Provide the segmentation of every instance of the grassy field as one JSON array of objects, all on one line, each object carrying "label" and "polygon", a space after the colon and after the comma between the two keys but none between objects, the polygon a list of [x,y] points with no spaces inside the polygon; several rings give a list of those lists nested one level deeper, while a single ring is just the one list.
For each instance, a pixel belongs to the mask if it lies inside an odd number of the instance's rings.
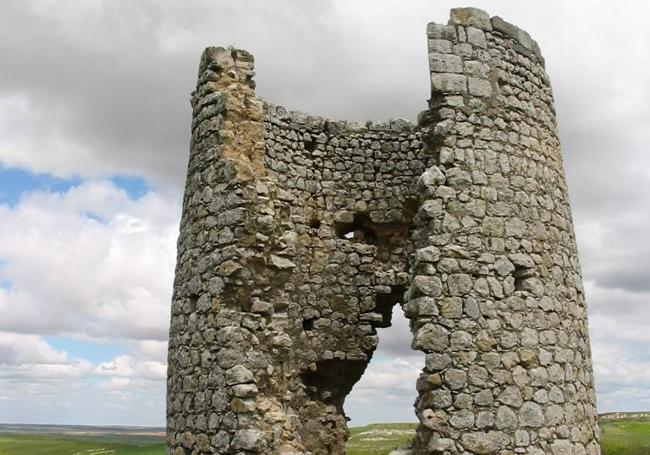
[{"label": "grassy field", "polygon": [[[122,433],[88,434],[54,433],[47,434],[35,433],[5,432],[0,431],[0,455],[166,455],[164,437],[155,435],[128,434]],[[376,424],[352,428],[348,448],[348,455],[387,455],[391,450],[407,447],[414,435],[415,424],[405,423],[401,424]],[[601,424],[601,435],[602,455],[650,455],[650,420],[624,420]]]},{"label": "grassy field", "polygon": [[[374,424],[363,427],[352,428],[349,442],[348,455],[386,455],[393,449],[406,447],[414,435],[415,424]],[[650,455],[650,420],[625,420],[616,422],[601,423],[601,439],[602,455]]]},{"label": "grassy field", "polygon": [[601,443],[602,455],[650,455],[650,421],[620,421],[601,424]]},{"label": "grassy field", "polygon": [[64,435],[42,434],[0,434],[0,455],[143,455],[166,455],[164,438],[148,436],[140,436],[116,434],[112,435]]},{"label": "grassy field", "polygon": [[386,455],[392,450],[399,448],[404,448],[408,446],[415,434],[415,430],[416,424],[406,423],[400,423],[396,424],[373,424],[362,427],[351,428],[351,434],[348,444],[348,455]]}]

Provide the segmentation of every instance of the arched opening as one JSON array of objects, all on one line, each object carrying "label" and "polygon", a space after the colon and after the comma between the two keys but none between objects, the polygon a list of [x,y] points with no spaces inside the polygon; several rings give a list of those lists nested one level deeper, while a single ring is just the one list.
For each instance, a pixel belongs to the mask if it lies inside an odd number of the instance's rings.
[{"label": "arched opening", "polygon": [[[412,350],[410,346],[412,337],[409,323],[396,299],[389,305],[391,293],[382,297],[384,304],[383,314],[389,315],[386,323],[378,327],[386,327],[378,329],[379,344],[361,378],[354,386],[344,403],[344,410],[349,420],[348,425],[352,430],[352,435],[348,444],[349,448],[369,447],[383,445],[393,448],[407,446],[411,439],[415,434],[414,429],[417,422],[413,404],[416,397],[416,382],[424,363],[424,353]],[[387,426],[374,424],[401,424]],[[402,425],[410,422],[414,425]]]}]

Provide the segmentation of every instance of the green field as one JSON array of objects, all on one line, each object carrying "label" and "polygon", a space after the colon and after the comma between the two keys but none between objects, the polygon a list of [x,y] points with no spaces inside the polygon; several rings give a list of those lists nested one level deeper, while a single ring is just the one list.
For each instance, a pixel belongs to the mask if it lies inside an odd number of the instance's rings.
[{"label": "green field", "polygon": [[[348,455],[386,455],[393,449],[406,447],[414,435],[415,424],[374,424],[363,427],[352,428],[349,443]],[[602,455],[650,455],[650,421],[626,420],[601,424],[601,441]]]},{"label": "green field", "polygon": [[601,443],[602,455],[650,455],[650,421],[619,421],[601,424]]},{"label": "green field", "polygon": [[[92,434],[56,433],[30,433],[8,432],[4,433],[0,431],[0,455],[166,455],[166,450],[163,436],[120,433]],[[352,428],[348,448],[348,455],[387,455],[391,450],[407,447],[414,435],[415,424],[405,423],[401,424],[376,424]],[[650,421],[624,420],[601,424],[601,436],[602,455],[650,455]]]},{"label": "green field", "polygon": [[399,448],[405,448],[409,446],[411,441],[415,434],[415,430],[416,424],[406,423],[399,423],[397,424],[373,424],[362,427],[351,428],[351,435],[348,444],[348,455],[386,455],[392,450]]},{"label": "green field", "polygon": [[112,435],[64,435],[42,434],[0,434],[0,455],[111,455],[166,455],[164,438],[147,436],[140,436],[116,434]]}]

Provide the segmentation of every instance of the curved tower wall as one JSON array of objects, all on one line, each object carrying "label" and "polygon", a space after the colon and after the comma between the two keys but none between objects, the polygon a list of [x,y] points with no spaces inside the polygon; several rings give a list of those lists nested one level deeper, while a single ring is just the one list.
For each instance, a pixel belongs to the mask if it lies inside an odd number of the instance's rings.
[{"label": "curved tower wall", "polygon": [[344,453],[348,433],[343,407],[344,399],[362,374],[377,345],[376,328],[389,326],[393,306],[401,300],[408,283],[408,260],[412,220],[417,209],[415,183],[427,165],[418,128],[404,120],[368,123],[342,122],[303,114],[265,103],[254,95],[252,55],[236,49],[210,48],[203,53],[198,85],[192,99],[194,115],[190,161],[181,228],[169,347],[168,415],[169,442],[174,453],[308,453],[319,455]]},{"label": "curved tower wall", "polygon": [[191,149],[180,234],[170,333],[167,407],[170,454],[343,454],[348,433],[342,402],[363,373],[377,345],[377,328],[389,325],[394,304],[402,304],[414,332],[413,347],[426,353],[426,364],[414,391],[419,426],[414,453],[598,453],[596,419],[584,301],[548,80],[538,48],[526,33],[479,10],[453,9],[450,25],[428,25],[432,98],[417,127],[401,120],[360,124],[315,117],[265,103],[254,94],[252,55],[238,49],[208,48],[202,56],[197,87],[192,97],[193,115]]},{"label": "curved tower wall", "polygon": [[[429,111],[423,116],[425,139],[438,162],[420,177],[418,188],[421,204],[412,241],[416,246],[407,306],[414,321],[414,348],[427,352],[425,371],[419,381],[416,411],[421,422],[416,443],[417,453],[468,453],[599,454],[594,388],[584,295],[556,125],[551,88],[537,44],[524,31],[482,11],[468,8],[452,10],[449,25],[429,24],[427,30],[432,89]],[[429,309],[434,301],[437,314],[420,316],[422,307]]]}]

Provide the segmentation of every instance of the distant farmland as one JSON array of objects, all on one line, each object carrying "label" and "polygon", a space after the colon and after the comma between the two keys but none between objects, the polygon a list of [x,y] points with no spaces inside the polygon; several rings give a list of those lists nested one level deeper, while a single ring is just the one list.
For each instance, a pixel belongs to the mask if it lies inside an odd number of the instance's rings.
[{"label": "distant farmland", "polygon": [[143,455],[166,455],[164,429],[158,428],[141,428],[66,426],[32,425],[0,425],[0,455]]},{"label": "distant farmland", "polygon": [[[34,425],[0,425],[0,455],[166,455],[164,429],[157,428],[63,426]],[[602,455],[650,455],[650,413],[617,413],[601,416],[601,435]],[[393,449],[406,447],[415,433],[415,424],[407,423],[375,424],[352,428],[348,448],[348,455],[386,455]]]}]

